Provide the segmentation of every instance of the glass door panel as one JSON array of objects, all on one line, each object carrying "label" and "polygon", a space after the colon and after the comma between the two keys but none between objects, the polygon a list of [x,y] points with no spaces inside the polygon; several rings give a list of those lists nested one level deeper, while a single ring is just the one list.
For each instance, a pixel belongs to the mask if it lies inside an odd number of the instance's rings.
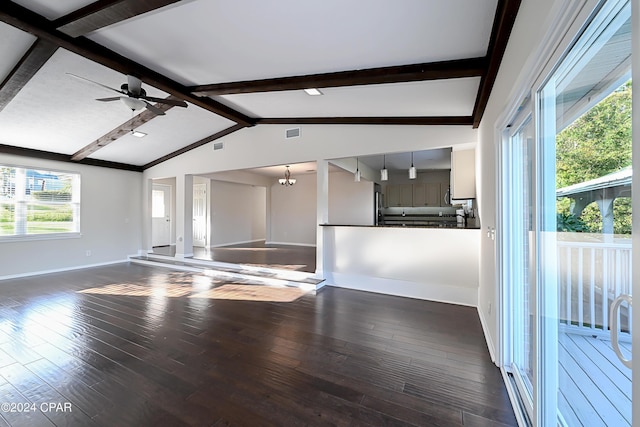
[{"label": "glass door panel", "polygon": [[[540,425],[595,426],[631,426],[631,371],[615,354],[611,340],[611,307],[618,296],[631,294],[631,147],[631,8],[628,1],[606,1],[538,94],[540,144],[537,151],[538,216],[536,265],[539,272],[537,287],[538,315],[538,421]],[[631,308],[624,302],[612,320],[619,325],[618,338],[621,352],[631,350]]]},{"label": "glass door panel", "polygon": [[508,196],[502,204],[501,225],[503,239],[502,243],[502,281],[509,285],[505,287],[504,306],[510,309],[504,314],[508,319],[507,323],[510,327],[508,339],[510,344],[505,364],[508,368],[530,418],[533,410],[534,356],[534,337],[533,332],[535,313],[533,286],[530,263],[532,259],[532,172],[533,150],[533,123],[530,117],[526,117],[505,139],[502,149],[502,193]]}]

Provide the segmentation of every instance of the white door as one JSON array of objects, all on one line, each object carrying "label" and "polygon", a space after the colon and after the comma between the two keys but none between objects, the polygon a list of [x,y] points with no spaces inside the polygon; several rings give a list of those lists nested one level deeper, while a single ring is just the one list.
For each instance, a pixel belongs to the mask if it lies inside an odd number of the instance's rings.
[{"label": "white door", "polygon": [[152,191],[152,247],[165,246],[169,246],[171,237],[171,187],[167,185],[153,184]]},{"label": "white door", "polygon": [[206,241],[207,237],[207,207],[206,184],[193,184],[193,246],[200,247],[206,247],[207,245]]}]

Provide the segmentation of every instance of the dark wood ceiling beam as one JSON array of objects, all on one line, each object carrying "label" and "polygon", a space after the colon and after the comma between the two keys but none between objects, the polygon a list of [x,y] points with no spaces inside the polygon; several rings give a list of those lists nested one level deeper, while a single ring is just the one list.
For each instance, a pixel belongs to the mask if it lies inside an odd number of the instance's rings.
[{"label": "dark wood ceiling beam", "polygon": [[107,161],[95,159],[84,159],[78,162],[72,161],[70,155],[56,153],[40,150],[25,148],[0,144],[0,153],[11,155],[22,156],[47,160],[66,162],[70,162],[80,164],[123,170],[138,172],[142,172],[143,168],[140,166],[116,162]]},{"label": "dark wood ceiling beam", "polygon": [[208,143],[216,140],[244,128],[244,126],[237,124],[193,143],[169,154],[162,157],[151,162],[141,167],[145,170],[163,162],[171,159]]},{"label": "dark wood ceiling beam", "polygon": [[177,82],[100,45],[85,37],[73,38],[59,31],[45,18],[11,1],[6,0],[0,3],[0,21],[1,21],[46,40],[58,46],[126,75],[134,75],[150,85],[170,94],[235,122],[244,126],[253,126],[256,120],[208,97],[199,97],[192,94],[187,87]]},{"label": "dark wood ceiling beam", "polygon": [[482,77],[473,112],[473,129],[478,127],[484,113],[504,55],[507,45],[522,0],[499,0],[497,8],[487,52],[488,65],[486,74]]},{"label": "dark wood ceiling beam", "polygon": [[320,125],[423,125],[472,125],[472,116],[405,116],[403,117],[308,117],[286,118],[262,118],[257,120],[257,124],[261,124]]},{"label": "dark wood ceiling beam", "polygon": [[[72,155],[71,160],[76,161],[82,160],[100,149],[108,145],[118,139],[132,132],[135,128],[139,127],[158,116],[148,110],[145,110],[134,117],[91,143],[76,152]],[[157,103],[153,106],[162,111],[165,112],[174,107],[173,105]],[[171,96],[166,99],[178,99]]]},{"label": "dark wood ceiling beam", "polygon": [[193,86],[189,89],[195,94],[211,96],[230,94],[298,90],[308,88],[320,88],[395,83],[483,76],[486,70],[486,57],[417,64],[366,69],[288,77]]},{"label": "dark wood ceiling beam", "polygon": [[180,0],[100,0],[92,3],[69,14],[55,20],[52,25],[60,31],[72,37],[82,36],[90,32],[163,7],[177,2]]},{"label": "dark wood ceiling beam", "polygon": [[41,39],[37,39],[16,65],[5,79],[0,85],[0,111],[2,111],[20,91],[37,72],[55,52],[59,46]]}]

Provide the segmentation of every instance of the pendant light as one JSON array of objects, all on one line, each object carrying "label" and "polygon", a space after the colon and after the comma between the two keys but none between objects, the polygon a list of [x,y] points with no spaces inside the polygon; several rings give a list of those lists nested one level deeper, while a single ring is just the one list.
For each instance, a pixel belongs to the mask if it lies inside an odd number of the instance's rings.
[{"label": "pendant light", "polygon": [[413,179],[412,180],[417,178],[417,171],[413,163],[413,152],[411,152],[411,166],[409,169],[409,179]]},{"label": "pendant light", "polygon": [[354,181],[356,182],[360,182],[361,180],[361,173],[359,170],[359,162],[358,158],[356,158],[357,166],[356,171],[354,177]]},{"label": "pendant light", "polygon": [[383,155],[383,169],[380,170],[380,177],[381,181],[388,181],[388,171],[386,168],[386,157],[387,156]]}]

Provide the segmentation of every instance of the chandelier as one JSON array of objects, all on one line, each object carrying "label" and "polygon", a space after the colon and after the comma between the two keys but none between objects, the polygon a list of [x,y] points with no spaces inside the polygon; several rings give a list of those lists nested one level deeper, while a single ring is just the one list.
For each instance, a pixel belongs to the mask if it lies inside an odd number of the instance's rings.
[{"label": "chandelier", "polygon": [[284,186],[291,186],[295,184],[296,183],[296,179],[294,178],[290,178],[291,174],[289,168],[287,164],[284,176],[284,178],[279,178],[279,183]]}]

